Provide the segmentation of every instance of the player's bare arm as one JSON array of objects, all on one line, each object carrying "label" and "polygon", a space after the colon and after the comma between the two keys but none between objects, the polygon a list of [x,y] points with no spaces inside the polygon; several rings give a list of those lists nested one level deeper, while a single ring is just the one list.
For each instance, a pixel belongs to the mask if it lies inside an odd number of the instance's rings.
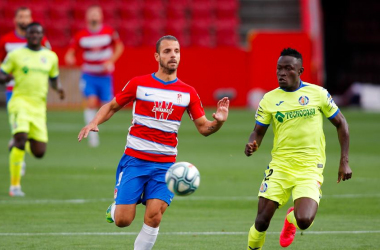
[{"label": "player's bare arm", "polygon": [[225,97],[218,101],[217,108],[216,112],[212,115],[214,119],[213,121],[209,121],[205,116],[203,116],[193,121],[198,130],[201,135],[207,136],[212,134],[218,131],[222,126],[227,119],[228,118],[229,106],[229,101],[228,97]]},{"label": "player's bare arm", "polygon": [[58,94],[61,100],[63,100],[65,97],[65,93],[58,79],[58,77],[56,78],[49,78],[49,82],[51,86]]},{"label": "player's bare arm", "polygon": [[245,151],[246,156],[250,156],[256,151],[257,151],[264,137],[268,127],[259,125],[260,124],[256,124],[254,130],[251,134],[249,140],[250,141],[246,144]]},{"label": "player's bare arm", "polygon": [[76,64],[75,49],[73,48],[69,48],[65,55],[65,63],[68,65],[72,66]]},{"label": "player's bare arm", "polygon": [[352,176],[352,171],[349,165],[349,131],[348,124],[344,116],[340,111],[334,118],[330,120],[333,125],[337,128],[338,138],[340,144],[341,150],[341,155],[339,168],[338,173],[338,178],[337,183],[338,183],[342,180],[344,181],[350,179]]},{"label": "player's bare arm", "polygon": [[101,107],[92,121],[87,125],[83,128],[81,130],[78,135],[78,141],[80,142],[83,138],[87,138],[88,135],[90,131],[97,132],[99,131],[98,126],[99,125],[103,123],[112,117],[114,113],[115,113],[121,109],[122,107],[117,103],[115,97],[112,101],[106,104]]},{"label": "player's bare arm", "polygon": [[13,76],[9,74],[7,74],[1,70],[0,71],[0,84],[4,84],[8,82],[13,79]]}]

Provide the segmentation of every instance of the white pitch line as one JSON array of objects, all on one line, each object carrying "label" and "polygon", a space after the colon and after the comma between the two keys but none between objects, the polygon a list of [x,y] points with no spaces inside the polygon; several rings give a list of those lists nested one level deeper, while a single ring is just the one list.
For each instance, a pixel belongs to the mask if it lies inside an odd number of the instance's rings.
[{"label": "white pitch line", "polygon": [[[52,199],[30,200],[26,199],[8,200],[0,200],[0,204],[21,204],[19,205],[26,204],[60,204],[64,203],[75,204],[81,204],[95,202],[113,202],[112,198],[100,198],[98,199],[70,199],[64,200]],[[202,196],[182,197],[176,196],[173,201],[257,201],[259,198],[252,196],[211,196]],[[363,198],[380,198],[380,194],[342,194],[340,195],[324,195],[322,199],[345,199],[358,198],[356,199]]]},{"label": "white pitch line", "polygon": [[[110,236],[131,235],[137,235],[139,232],[58,232],[56,233],[0,233],[0,236]],[[159,235],[246,235],[248,232],[163,232]],[[306,231],[302,234],[306,235],[308,234],[313,235],[336,234],[376,234],[380,233],[380,230],[368,230],[364,231]],[[281,232],[267,232],[267,234],[274,235],[279,235]]]}]

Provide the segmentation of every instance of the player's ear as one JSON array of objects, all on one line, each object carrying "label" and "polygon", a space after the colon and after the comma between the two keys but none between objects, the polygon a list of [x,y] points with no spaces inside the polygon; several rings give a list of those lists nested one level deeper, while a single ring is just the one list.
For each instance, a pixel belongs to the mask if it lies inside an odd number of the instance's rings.
[{"label": "player's ear", "polygon": [[156,61],[159,62],[159,55],[156,51],[154,55]]},{"label": "player's ear", "polygon": [[304,71],[304,67],[301,67],[299,70],[299,77]]}]

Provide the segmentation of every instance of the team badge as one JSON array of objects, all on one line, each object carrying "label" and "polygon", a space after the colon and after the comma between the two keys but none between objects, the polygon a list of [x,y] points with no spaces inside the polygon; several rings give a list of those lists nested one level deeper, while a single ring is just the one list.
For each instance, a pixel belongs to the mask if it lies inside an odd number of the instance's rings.
[{"label": "team badge", "polygon": [[265,182],[261,184],[259,191],[262,193],[266,192],[268,187],[267,182],[266,184]]},{"label": "team badge", "polygon": [[47,60],[46,57],[41,57],[41,62],[45,64],[46,64]]},{"label": "team badge", "polygon": [[299,103],[303,106],[307,105],[309,102],[309,98],[306,96],[301,96],[298,101],[299,101]]},{"label": "team badge", "polygon": [[182,101],[182,94],[177,94],[177,102],[179,105]]},{"label": "team badge", "polygon": [[118,190],[119,189],[115,188],[114,193],[114,199],[118,198],[117,197],[117,194]]}]

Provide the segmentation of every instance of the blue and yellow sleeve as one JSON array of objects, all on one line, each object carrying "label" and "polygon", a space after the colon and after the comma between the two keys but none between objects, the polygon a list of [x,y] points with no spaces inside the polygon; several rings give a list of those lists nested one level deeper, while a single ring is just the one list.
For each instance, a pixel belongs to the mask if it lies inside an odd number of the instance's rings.
[{"label": "blue and yellow sleeve", "polygon": [[264,96],[262,100],[260,102],[257,109],[255,117],[256,121],[256,123],[262,126],[268,127],[270,125],[272,117],[271,118],[271,113],[269,112],[268,111],[266,103],[265,96]]},{"label": "blue and yellow sleeve", "polygon": [[321,91],[320,95],[321,105],[321,109],[323,113],[328,119],[332,119],[339,113],[339,109],[337,105],[335,103],[332,97],[328,92],[326,89],[322,88]]}]

